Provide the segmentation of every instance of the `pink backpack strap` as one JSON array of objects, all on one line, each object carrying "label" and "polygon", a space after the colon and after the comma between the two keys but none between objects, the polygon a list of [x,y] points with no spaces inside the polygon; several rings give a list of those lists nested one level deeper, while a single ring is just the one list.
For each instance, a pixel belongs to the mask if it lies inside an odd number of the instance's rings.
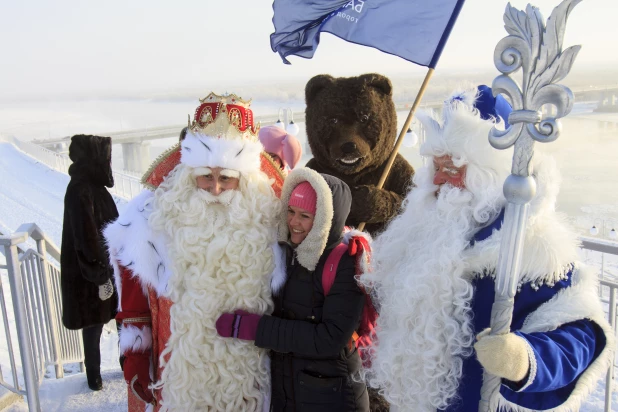
[{"label": "pink backpack strap", "polygon": [[348,250],[348,245],[342,242],[341,241],[330,253],[325,262],[322,275],[322,283],[324,294],[324,296],[327,296],[334,282],[336,276],[338,264],[342,257]]}]

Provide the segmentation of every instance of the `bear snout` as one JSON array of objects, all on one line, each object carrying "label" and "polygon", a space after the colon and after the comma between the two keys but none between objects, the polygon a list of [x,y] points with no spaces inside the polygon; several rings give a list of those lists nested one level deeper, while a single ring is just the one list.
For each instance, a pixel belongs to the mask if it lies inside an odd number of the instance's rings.
[{"label": "bear snout", "polygon": [[358,150],[357,149],[355,142],[345,142],[345,143],[341,145],[341,152],[344,154],[350,154]]},{"label": "bear snout", "polygon": [[353,137],[349,137],[342,141],[336,142],[332,142],[331,148],[332,148],[331,156],[338,166],[341,171],[347,174],[352,172],[362,166],[370,151],[370,148],[366,141],[360,136],[355,136]]}]

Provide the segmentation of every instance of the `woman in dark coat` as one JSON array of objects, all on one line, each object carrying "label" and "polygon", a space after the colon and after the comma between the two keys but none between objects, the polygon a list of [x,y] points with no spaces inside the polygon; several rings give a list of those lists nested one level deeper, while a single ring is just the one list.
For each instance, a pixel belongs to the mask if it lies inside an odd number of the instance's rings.
[{"label": "woman in dark coat", "polygon": [[342,242],[342,234],[351,203],[350,188],[339,179],[328,175],[322,175],[310,169],[300,168],[292,171],[285,180],[282,195],[283,212],[286,216],[279,228],[279,240],[286,254],[286,275],[284,279],[273,278],[275,310],[272,316],[260,316],[238,311],[234,314],[223,314],[216,323],[220,336],[232,336],[255,341],[255,346],[272,349],[271,363],[272,391],[271,411],[369,411],[369,401],[365,384],[354,380],[352,376],[360,370],[362,362],[351,338],[359,325],[366,297],[355,281],[355,258],[344,253],[338,265],[334,281],[326,297],[322,284],[324,265],[329,253]]},{"label": "woman in dark coat", "polygon": [[115,317],[117,305],[117,295],[111,282],[113,274],[102,235],[102,230],[105,225],[118,217],[116,204],[105,187],[113,187],[113,178],[111,166],[111,138],[85,135],[77,135],[72,137],[68,155],[73,162],[69,169],[70,180],[64,199],[64,215],[61,252],[61,284],[63,307],[63,324],[69,329],[82,329],[84,347],[85,363],[89,387],[94,390],[102,389],[100,373],[100,341],[103,325]]}]

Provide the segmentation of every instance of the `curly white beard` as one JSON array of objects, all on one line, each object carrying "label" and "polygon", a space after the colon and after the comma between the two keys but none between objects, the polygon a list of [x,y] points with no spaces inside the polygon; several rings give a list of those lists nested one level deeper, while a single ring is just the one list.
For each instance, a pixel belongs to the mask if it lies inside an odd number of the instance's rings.
[{"label": "curly white beard", "polygon": [[487,180],[477,182],[483,189],[478,194],[445,185],[441,189],[437,200],[435,194],[437,187],[431,183],[433,172],[426,168],[418,171],[415,177],[416,187],[407,195],[403,211],[374,242],[373,272],[361,276],[361,282],[370,288],[381,309],[377,327],[377,338],[371,351],[372,367],[363,374],[370,386],[378,388],[388,401],[403,411],[432,411],[445,408],[456,394],[462,371],[463,358],[470,355],[474,338],[470,316],[470,306],[473,288],[464,275],[467,269],[462,256],[471,236],[481,224],[486,224],[499,213],[501,196],[499,186]]},{"label": "curly white beard", "polygon": [[[154,210],[149,220],[153,229],[165,232],[170,238],[168,255],[173,263],[173,273],[169,285],[169,295],[173,303],[171,310],[171,337],[160,357],[160,362],[164,367],[161,379],[155,386],[162,389],[162,410],[179,411],[260,411],[265,397],[270,395],[270,373],[267,352],[254,346],[253,342],[219,337],[214,325],[220,314],[240,309],[259,314],[272,313],[273,306],[269,284],[274,264],[272,246],[275,239],[275,227],[279,204],[271,189],[266,176],[260,173],[241,176],[239,191],[230,191],[217,202],[196,187],[189,168],[181,165],[155,193]],[[169,359],[166,364],[163,357],[169,354]]]}]

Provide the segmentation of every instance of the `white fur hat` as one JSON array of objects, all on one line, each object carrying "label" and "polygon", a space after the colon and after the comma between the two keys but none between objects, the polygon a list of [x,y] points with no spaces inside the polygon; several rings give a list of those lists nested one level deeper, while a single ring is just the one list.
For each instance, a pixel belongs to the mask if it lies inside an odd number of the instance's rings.
[{"label": "white fur hat", "polygon": [[260,169],[260,154],[264,149],[258,138],[259,125],[255,126],[253,122],[253,114],[249,107],[251,101],[245,101],[233,94],[221,96],[211,93],[205,98],[200,100],[201,104],[196,110],[193,122],[188,128],[185,138],[181,143],[181,162],[194,168],[203,167],[219,167],[247,173],[256,171]]},{"label": "white fur hat", "polygon": [[496,150],[490,144],[488,138],[489,132],[493,126],[504,127],[503,116],[507,117],[509,113],[501,113],[481,111],[476,107],[480,97],[488,89],[490,94],[492,90],[488,88],[483,92],[479,93],[479,89],[475,88],[465,90],[454,93],[444,104],[441,118],[434,112],[419,114],[419,119],[425,128],[426,132],[426,139],[420,149],[421,155],[430,157],[451,156],[456,167],[466,165],[484,170],[491,169],[499,175],[506,177],[511,165],[512,150]]}]

